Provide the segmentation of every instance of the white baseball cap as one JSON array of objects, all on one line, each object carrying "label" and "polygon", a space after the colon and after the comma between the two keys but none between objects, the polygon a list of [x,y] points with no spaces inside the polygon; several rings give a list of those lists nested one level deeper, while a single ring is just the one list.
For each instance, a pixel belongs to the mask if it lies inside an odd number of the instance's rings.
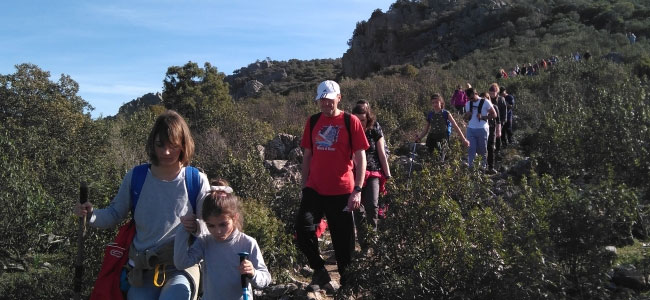
[{"label": "white baseball cap", "polygon": [[330,80],[327,80],[320,83],[317,89],[316,97],[315,97],[314,101],[317,101],[324,98],[331,99],[336,99],[337,95],[341,94],[340,93],[340,88],[338,84],[334,81]]}]

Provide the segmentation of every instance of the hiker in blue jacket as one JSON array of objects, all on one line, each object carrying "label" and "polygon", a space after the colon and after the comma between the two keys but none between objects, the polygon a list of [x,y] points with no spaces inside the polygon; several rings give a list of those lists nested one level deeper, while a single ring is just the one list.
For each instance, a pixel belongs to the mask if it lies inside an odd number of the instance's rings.
[{"label": "hiker in blue jacket", "polygon": [[[128,277],[131,286],[126,299],[196,299],[200,276],[197,264],[181,271],[175,268],[173,260],[174,241],[177,227],[182,227],[179,216],[191,214],[193,209],[185,182],[186,172],[194,152],[194,143],[189,129],[183,118],[176,111],[168,110],[158,117],[147,139],[146,150],[151,163],[145,177],[132,218],[135,220],[136,228],[135,236],[129,252]],[[88,216],[89,225],[99,228],[111,228],[123,222],[132,210],[131,187],[134,168],[124,177],[117,194],[108,207],[101,209],[93,209],[92,203],[77,204],[73,210],[77,216]],[[205,174],[199,173],[200,190],[197,199],[202,199],[211,189]],[[201,203],[198,203],[197,215],[201,214]]]}]

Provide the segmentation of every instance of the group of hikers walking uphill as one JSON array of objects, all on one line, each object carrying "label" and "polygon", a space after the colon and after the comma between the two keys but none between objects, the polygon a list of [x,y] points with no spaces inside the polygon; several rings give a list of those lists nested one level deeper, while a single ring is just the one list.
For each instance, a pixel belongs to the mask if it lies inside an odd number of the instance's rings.
[{"label": "group of hikers walking uphill", "polygon": [[[117,239],[124,255],[115,255],[117,249],[108,250],[90,299],[198,299],[252,299],[252,288],[262,288],[270,284],[271,278],[256,240],[242,232],[244,215],[240,201],[226,180],[220,179],[210,182],[205,174],[190,165],[194,151],[194,142],[185,120],[175,111],[169,110],[157,117],[146,142],[149,163],[134,167],[124,177],[116,195],[107,207],[96,210],[90,202],[77,203],[73,209],[76,215],[87,219],[91,227],[112,228],[126,220],[131,220],[121,227]],[[327,80],[319,84],[314,102],[320,107],[320,113],[310,116],[306,121],[300,145],[303,150],[302,174],[302,193],[295,224],[297,248],[303,253],[314,272],[307,290],[314,291],[325,288],[331,280],[320,250],[316,231],[323,218],[327,219],[342,287],[349,283],[347,270],[355,250],[355,227],[359,229],[359,243],[363,255],[372,255],[368,240],[368,230],[376,230],[379,217],[378,197],[385,192],[385,183],[391,176],[385,137],[367,101],[356,102],[351,114],[343,111],[339,107],[342,97],[338,82]],[[463,144],[469,148],[468,163],[471,168],[476,154],[484,156],[489,170],[493,170],[494,151],[512,142],[512,109],[515,100],[496,84],[491,84],[488,93],[479,93],[469,86],[465,91],[459,86],[452,98],[452,103],[468,124],[465,136],[450,112],[445,109],[445,101],[439,93],[431,97],[432,111],[427,114],[427,125],[416,137],[416,142],[427,136],[427,148],[444,160],[452,127],[458,133]]]},{"label": "group of hikers walking uphill", "polygon": [[505,87],[500,87],[496,82],[490,85],[487,92],[479,92],[468,83],[467,89],[463,90],[462,86],[458,85],[452,97],[451,101],[457,112],[462,115],[463,119],[468,124],[465,136],[451,113],[445,109],[445,102],[442,96],[436,93],[431,96],[432,111],[426,115],[426,124],[422,131],[414,137],[416,143],[426,136],[426,146],[429,153],[434,153],[439,157],[440,161],[444,161],[449,147],[448,143],[453,129],[457,132],[463,145],[468,148],[467,165],[472,168],[477,154],[483,157],[481,167],[485,168],[488,174],[496,174],[495,163],[497,157],[502,149],[513,143],[513,111],[515,103],[514,96],[508,94]]}]

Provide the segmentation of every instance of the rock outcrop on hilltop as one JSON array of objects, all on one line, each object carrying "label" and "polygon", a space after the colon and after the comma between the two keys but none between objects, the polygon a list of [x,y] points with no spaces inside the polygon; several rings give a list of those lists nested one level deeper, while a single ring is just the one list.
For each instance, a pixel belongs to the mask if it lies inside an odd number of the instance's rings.
[{"label": "rock outcrop on hilltop", "polygon": [[162,94],[159,92],[155,93],[148,93],[136,99],[130,101],[122,105],[119,109],[118,114],[123,115],[129,115],[135,112],[139,109],[143,107],[147,107],[155,105],[162,105]]},{"label": "rock outcrop on hilltop", "polygon": [[255,97],[264,91],[287,95],[290,91],[310,90],[324,78],[335,79],[341,72],[341,59],[324,59],[302,60],[292,59],[288,61],[275,61],[268,58],[262,61],[257,61],[239,69],[234,71],[232,75],[227,76],[225,80],[230,86],[230,93],[236,100],[245,97]]},{"label": "rock outcrop on hilltop", "polygon": [[398,1],[384,14],[380,9],[374,12],[369,20],[358,23],[353,35],[349,42],[350,49],[342,56],[344,76],[363,77],[389,66],[408,63],[419,64],[429,61],[444,62],[457,59],[502,37],[506,37],[514,32],[517,15],[510,15],[513,6],[510,0],[485,0],[477,1],[432,0],[418,2]]}]

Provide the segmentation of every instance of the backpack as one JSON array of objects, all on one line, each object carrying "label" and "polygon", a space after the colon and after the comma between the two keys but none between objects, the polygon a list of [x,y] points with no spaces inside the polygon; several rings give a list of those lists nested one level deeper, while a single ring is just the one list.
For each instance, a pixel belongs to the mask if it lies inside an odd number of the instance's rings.
[{"label": "backpack", "polygon": [[[478,109],[477,117],[482,111],[482,108],[485,101],[484,97],[483,99],[482,97],[479,102]],[[470,119],[466,121],[472,120],[471,119],[471,114],[473,110],[473,106],[471,102],[470,101],[469,109]],[[479,118],[479,122],[481,121]],[[478,120],[478,117],[477,118]]]},{"label": "backpack", "polygon": [[[442,113],[442,118],[437,118],[437,120],[433,120],[435,115],[434,111],[429,112],[427,116],[427,121],[432,125],[430,131],[429,136],[432,136],[440,138],[444,135],[447,139],[451,136],[452,130],[452,125],[450,120],[449,122],[449,112],[443,108]],[[435,122],[436,124],[431,123]]]},{"label": "backpack", "polygon": [[[94,285],[90,298],[92,300],[109,300],[114,299],[121,300],[125,299],[125,295],[129,288],[123,268],[128,260],[128,251],[135,235],[135,222],[133,218],[134,212],[145,180],[151,164],[142,164],[134,168],[131,180],[131,187],[130,191],[131,199],[131,209],[132,219],[120,227],[115,240],[107,245],[104,252],[104,256],[101,268]],[[185,168],[185,183],[190,203],[194,212],[196,212],[196,199],[201,191],[199,169],[189,166]]]},{"label": "backpack", "polygon": [[[312,148],[313,148],[313,138],[312,140],[313,132],[314,128],[322,113],[318,113],[313,115],[310,117],[310,135],[309,135]],[[350,128],[350,122],[351,116],[348,112],[344,112],[344,121],[346,129],[348,133],[350,149],[352,149],[352,140]],[[352,157],[352,152],[350,156]]]}]

